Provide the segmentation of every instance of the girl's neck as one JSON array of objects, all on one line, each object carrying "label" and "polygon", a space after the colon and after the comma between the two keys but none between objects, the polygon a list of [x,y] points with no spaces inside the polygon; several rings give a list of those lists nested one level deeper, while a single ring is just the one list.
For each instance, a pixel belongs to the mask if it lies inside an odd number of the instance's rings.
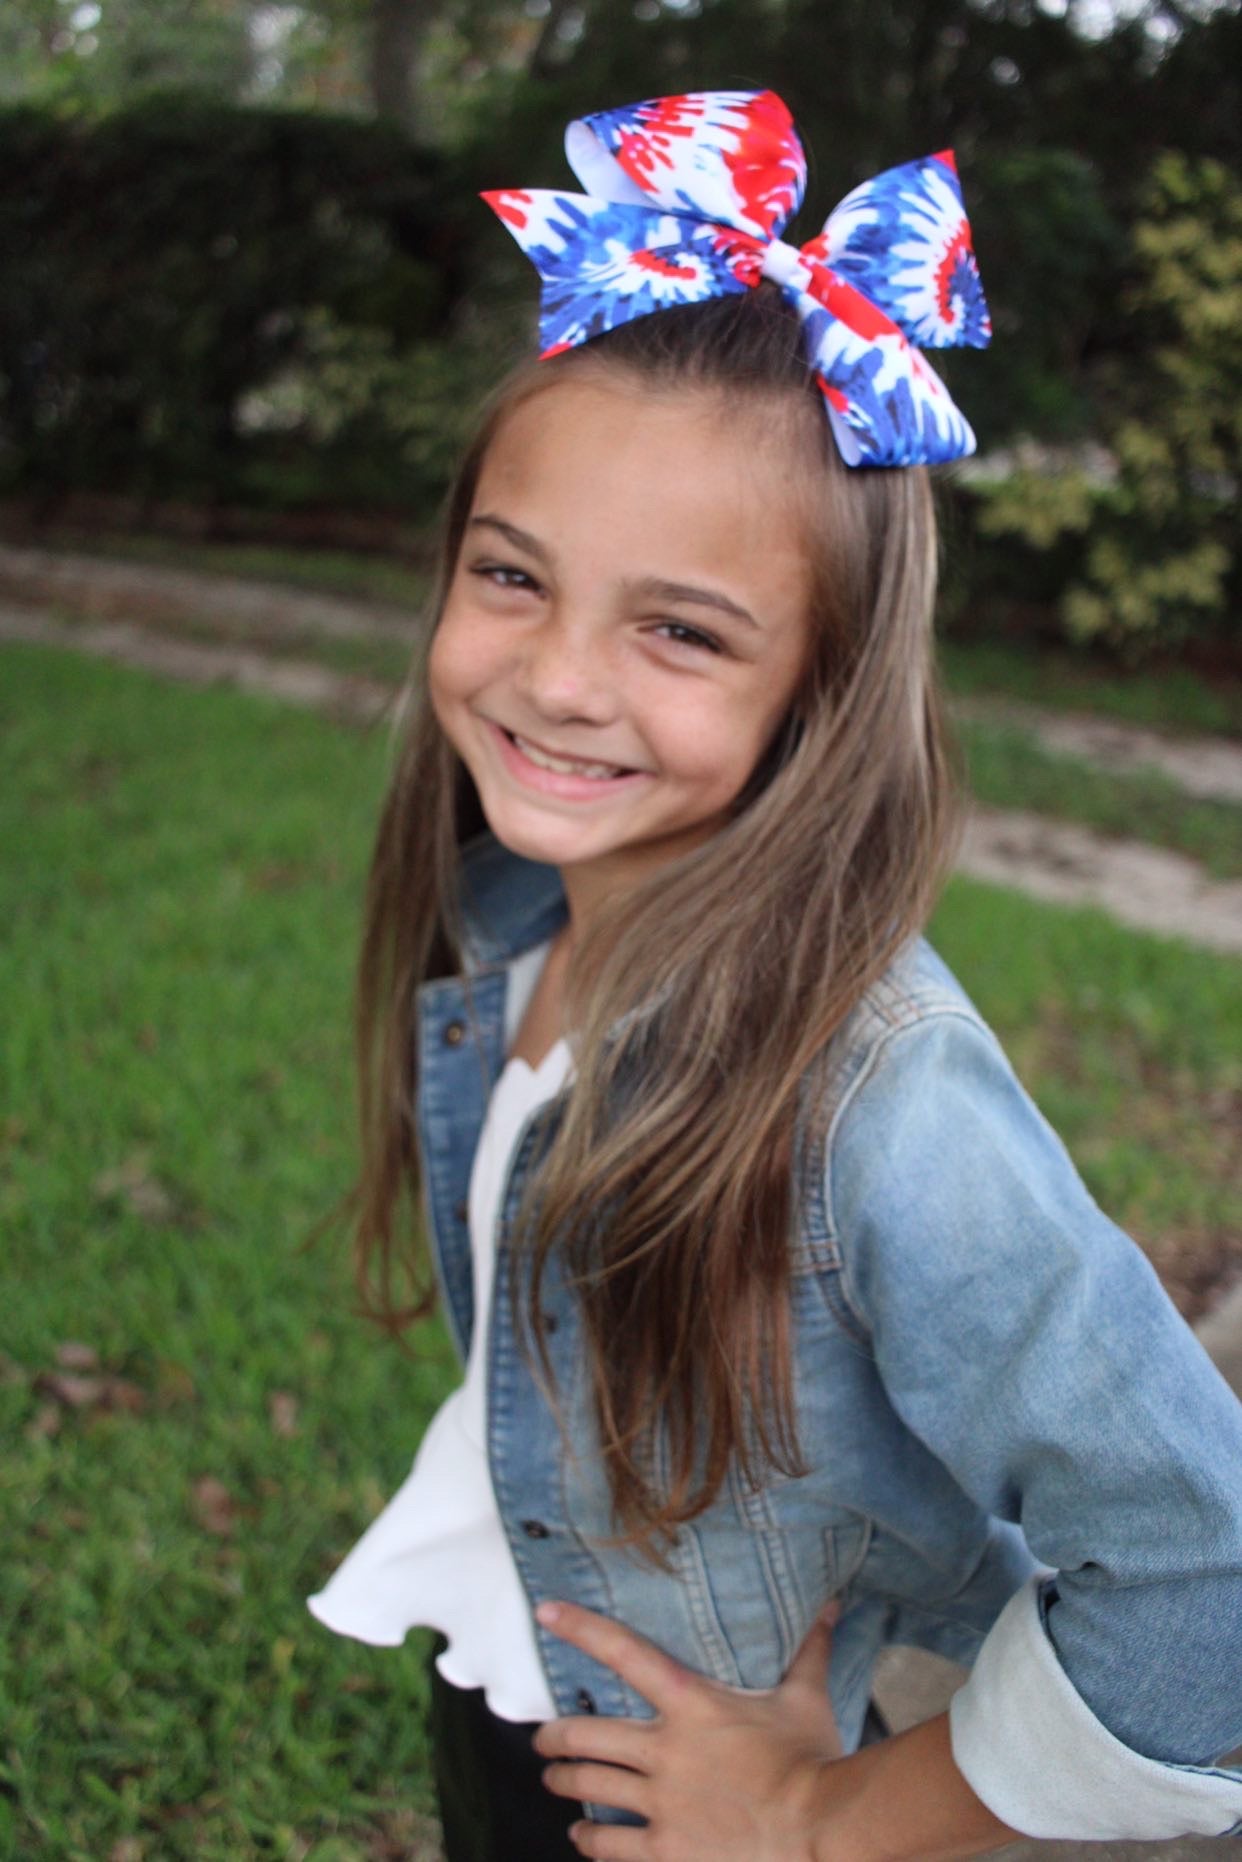
[{"label": "girl's neck", "polygon": [[608,897],[618,890],[617,877],[594,867],[577,866],[559,869],[568,909],[568,922],[558,937],[571,950],[599,913],[606,910]]},{"label": "girl's neck", "polygon": [[548,1052],[565,1034],[565,978],[572,952],[571,926],[567,925],[554,937],[509,1051],[509,1058],[521,1059],[533,1069],[540,1064]]},{"label": "girl's neck", "polygon": [[551,1047],[569,1031],[566,1019],[566,978],[578,940],[617,896],[639,876],[633,870],[623,873],[594,864],[559,869],[568,909],[568,920],[554,937],[508,1055],[520,1059],[535,1068]]}]

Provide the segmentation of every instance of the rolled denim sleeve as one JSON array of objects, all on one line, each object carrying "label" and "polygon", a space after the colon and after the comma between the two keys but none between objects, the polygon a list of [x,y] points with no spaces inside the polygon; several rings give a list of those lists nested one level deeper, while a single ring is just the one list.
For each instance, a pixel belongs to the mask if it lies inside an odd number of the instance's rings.
[{"label": "rolled denim sleeve", "polygon": [[895,1411],[985,1511],[1020,1525],[1034,1556],[1055,1574],[1034,1577],[1002,1610],[950,1712],[954,1759],[977,1795],[1007,1824],[1036,1838],[1147,1839],[1242,1830],[1242,1772],[1213,1762],[1242,1742],[1242,1408],[1166,1295],[1144,1254],[1094,1203],[1058,1138],[1018,1081],[993,1034],[968,1012],[939,1011],[893,1031],[878,1044],[835,1117],[827,1154],[829,1208],[841,1250],[843,1290],[870,1337],[878,1371]]}]

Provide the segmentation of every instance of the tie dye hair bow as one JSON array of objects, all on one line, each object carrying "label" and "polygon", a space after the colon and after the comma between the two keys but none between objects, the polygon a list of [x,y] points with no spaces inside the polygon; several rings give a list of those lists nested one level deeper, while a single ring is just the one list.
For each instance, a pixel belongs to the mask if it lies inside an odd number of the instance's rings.
[{"label": "tie dye hair bow", "polygon": [[778,237],[802,200],[806,177],[805,155],[786,105],[772,92],[716,91],[677,95],[594,114],[569,124],[565,153],[586,193],[504,188],[483,195],[537,268],[542,282],[540,326],[544,356],[569,348],[639,316],[745,290],[771,278],[796,308],[838,446],[849,465],[888,466],[943,463],[974,452],[974,433],[917,347],[985,346],[992,333],[951,150],[887,170],[852,190],[831,213],[821,233],[799,249]]}]

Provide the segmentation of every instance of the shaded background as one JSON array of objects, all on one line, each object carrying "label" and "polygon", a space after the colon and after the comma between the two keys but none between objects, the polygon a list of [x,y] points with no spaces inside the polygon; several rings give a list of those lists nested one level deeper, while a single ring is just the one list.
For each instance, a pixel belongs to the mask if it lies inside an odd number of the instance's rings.
[{"label": "shaded background", "polygon": [[480,387],[529,338],[535,279],[474,196],[481,186],[573,183],[559,147],[565,121],[586,109],[683,88],[771,85],[788,100],[813,158],[808,200],[791,233],[804,240],[851,185],[880,168],[950,144],[956,148],[997,334],[989,352],[945,355],[944,370],[978,428],[984,464],[953,477],[958,539],[944,613],[958,627],[1093,640],[1129,654],[1184,648],[1202,665],[1238,667],[1238,466],[1242,435],[1242,15],[1236,5],[1162,0],[1120,8],[1100,0],[713,0],[500,4],[476,0],[324,0],[296,6],[237,0],[7,0],[0,23],[0,488],[21,493],[33,518],[185,527],[209,536],[282,534],[280,518],[301,514],[300,538],[408,543],[433,506]]}]

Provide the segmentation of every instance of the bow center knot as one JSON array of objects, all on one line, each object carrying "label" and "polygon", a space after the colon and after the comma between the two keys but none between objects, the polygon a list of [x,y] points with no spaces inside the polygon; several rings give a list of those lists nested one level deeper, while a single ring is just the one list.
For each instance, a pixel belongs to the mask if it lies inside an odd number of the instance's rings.
[{"label": "bow center knot", "polygon": [[761,275],[781,285],[797,289],[803,289],[810,273],[806,260],[798,248],[778,238],[773,238],[766,246],[761,266]]}]

